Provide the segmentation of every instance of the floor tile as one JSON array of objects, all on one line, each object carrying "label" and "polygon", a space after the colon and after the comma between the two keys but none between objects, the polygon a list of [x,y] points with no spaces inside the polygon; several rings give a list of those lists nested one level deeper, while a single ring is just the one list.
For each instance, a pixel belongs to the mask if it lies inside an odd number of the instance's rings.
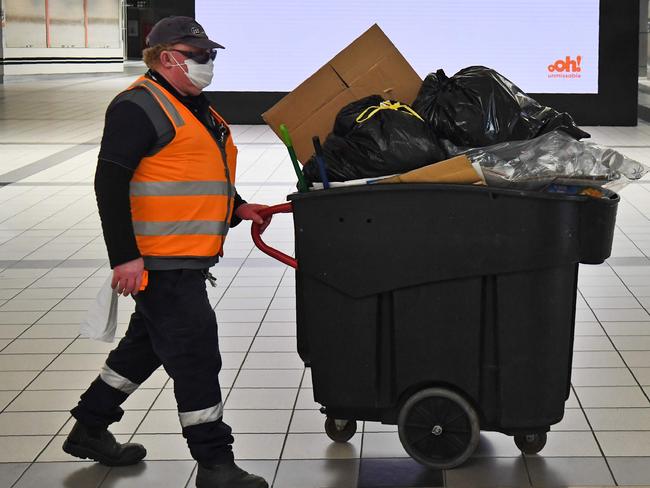
[{"label": "floor tile", "polygon": [[478,447],[473,457],[489,457],[493,458],[500,457],[517,457],[521,456],[521,452],[514,442],[514,438],[504,434],[496,432],[488,432],[482,431],[480,435],[480,439]]},{"label": "floor tile", "polygon": [[362,459],[360,463],[358,487],[363,488],[396,487],[443,487],[443,472],[426,468],[415,461],[411,459]]},{"label": "floor tile", "polygon": [[61,390],[59,391],[24,391],[7,407],[6,411],[22,411],[26,412],[33,411],[68,411],[77,404],[79,397],[83,390]]},{"label": "floor tile", "polygon": [[69,339],[16,339],[7,347],[2,352],[2,354],[35,354],[33,353],[43,354],[52,353],[57,354],[62,352],[73,341]]},{"label": "floor tile", "polygon": [[[234,382],[240,371],[236,370],[222,370],[219,374],[219,383],[222,389],[228,389],[232,388]],[[170,380],[165,387],[173,387],[173,381]]]},{"label": "floor tile", "polygon": [[617,309],[626,308],[631,309],[639,307],[639,303],[633,296],[627,296],[617,297],[612,295],[604,297],[591,297],[587,299],[590,306],[595,309]]},{"label": "floor tile", "polygon": [[631,457],[640,456],[650,456],[650,431],[636,432],[623,432],[619,431],[601,432],[596,431],[596,435],[606,457],[615,456]]},{"label": "floor tile", "polygon": [[177,403],[172,389],[163,389],[160,393],[155,400],[152,406],[152,410],[172,410],[177,411]]},{"label": "floor tile", "polygon": [[235,442],[233,445],[233,450],[236,460],[274,460],[279,459],[286,434],[239,434],[235,436]]},{"label": "floor tile", "polygon": [[27,463],[0,463],[0,486],[7,487],[11,487],[15,482],[24,472],[30,465]]},{"label": "floor tile", "polygon": [[191,461],[156,461],[148,460],[133,466],[112,469],[108,475],[105,481],[101,484],[101,488],[143,488],[166,487],[185,487],[195,466],[195,462]]},{"label": "floor tile", "polygon": [[623,286],[580,286],[580,293],[587,298],[610,297],[629,297],[633,295]]},{"label": "floor tile", "polygon": [[646,386],[650,385],[650,368],[637,368],[633,367],[631,370],[633,374],[636,379],[642,386]]},{"label": "floor tile", "polygon": [[514,487],[521,488],[531,486],[529,480],[525,464],[522,458],[497,458],[493,459],[481,458],[474,458],[461,467],[454,469],[445,471],[445,486],[449,488],[491,488],[496,486],[503,487]]},{"label": "floor tile", "polygon": [[328,459],[326,460],[282,460],[279,465],[274,488],[358,488],[359,460],[351,459]]},{"label": "floor tile", "polygon": [[98,375],[97,370],[89,371],[44,371],[29,385],[28,390],[64,390],[77,389],[79,390],[86,389],[90,384]]},{"label": "floor tile", "polygon": [[650,335],[650,321],[648,322],[603,322],[602,324],[606,332],[612,337],[632,335],[634,336],[645,335]]},{"label": "floor tile", "polygon": [[10,300],[0,307],[0,311],[41,311],[45,312],[51,309],[59,303],[60,299],[27,299],[15,298]]},{"label": "floor tile", "polygon": [[619,485],[646,485],[650,486],[650,465],[648,457],[629,457],[625,458],[619,457],[608,457],[607,460],[616,480]]},{"label": "floor tile", "polygon": [[227,410],[224,415],[224,421],[231,426],[234,434],[245,433],[270,433],[285,434],[288,430],[292,412],[289,410],[236,410]]},{"label": "floor tile", "polygon": [[547,442],[544,449],[538,454],[543,457],[580,457],[601,456],[600,450],[592,432],[560,432],[552,431],[547,434]]},{"label": "floor tile", "polygon": [[0,372],[0,390],[23,390],[39,373],[34,371],[32,372],[10,371],[12,372]]},{"label": "floor tile", "polygon": [[289,353],[275,352],[271,353],[257,352],[250,352],[243,364],[243,369],[303,369],[304,365],[299,356],[295,353]]},{"label": "floor tile", "polygon": [[17,435],[23,436],[34,435],[55,435],[67,421],[70,416],[68,412],[4,412],[0,414],[0,436]]},{"label": "floor tile", "polygon": [[600,336],[605,335],[605,331],[599,323],[595,322],[577,322],[575,325],[575,330],[574,332],[576,337],[581,336]]},{"label": "floor tile", "polygon": [[650,354],[645,351],[622,351],[621,354],[626,363],[628,367],[650,367]]},{"label": "floor tile", "polygon": [[6,355],[0,354],[0,371],[40,371],[56,358],[56,355],[52,354],[13,355]]},{"label": "floor tile", "polygon": [[57,357],[47,369],[50,371],[57,371],[92,370],[99,371],[100,367],[106,362],[106,354],[62,354]]},{"label": "floor tile", "polygon": [[227,323],[225,324],[221,323],[218,327],[220,337],[254,337],[259,327],[259,323]]},{"label": "floor tile", "polygon": [[2,453],[2,462],[17,463],[34,461],[37,456],[50,440],[52,436],[0,436],[0,451]]},{"label": "floor tile", "polygon": [[221,355],[222,361],[222,365],[223,369],[240,369],[246,355],[246,353],[242,352],[222,352]]},{"label": "floor tile", "polygon": [[610,339],[606,336],[576,336],[574,342],[574,351],[613,351],[614,347]]},{"label": "floor tile", "polygon": [[602,409],[585,409],[585,413],[593,429],[597,431],[639,431],[650,430],[650,408],[606,408]]},{"label": "floor tile", "polygon": [[219,341],[219,348],[221,352],[248,352],[251,346],[253,339],[252,337],[222,337]]},{"label": "floor tile", "polygon": [[13,339],[18,337],[29,328],[32,326],[25,324],[17,324],[19,325],[11,324],[4,324],[0,326],[0,339]]},{"label": "floor tile", "polygon": [[225,322],[257,322],[261,321],[265,314],[266,310],[219,310],[217,307],[216,314],[218,323]]},{"label": "floor tile", "polygon": [[2,410],[6,408],[21,392],[19,391],[0,391],[0,410]]},{"label": "floor tile", "polygon": [[146,414],[146,416],[138,428],[137,433],[140,434],[180,434],[182,430],[181,427],[177,410],[152,410]]},{"label": "floor tile", "polygon": [[650,407],[650,403],[642,391],[640,387],[576,387],[574,388],[583,408],[616,407]]},{"label": "floor tile", "polygon": [[294,410],[289,431],[292,433],[325,433],[324,425],[326,417],[319,410]]},{"label": "floor tile", "polygon": [[225,408],[227,409],[292,409],[295,401],[298,389],[249,389],[233,388],[227,399]]},{"label": "floor tile", "polygon": [[379,433],[363,433],[363,443],[362,458],[405,458],[409,456],[404,449],[399,439],[397,432],[383,432]]},{"label": "floor tile", "polygon": [[627,368],[577,368],[572,370],[571,383],[575,387],[610,386],[636,386],[637,383],[634,377]]},{"label": "floor tile", "polygon": [[268,322],[261,325],[258,337],[267,336],[277,336],[296,337],[296,324],[290,322],[286,323],[280,322]]},{"label": "floor tile", "polygon": [[0,311],[0,324],[32,324],[36,322],[45,313],[40,311]]},{"label": "floor tile", "polygon": [[68,338],[73,339],[79,336],[79,324],[36,324],[28,329],[22,334],[21,338]]},{"label": "floor tile", "polygon": [[344,459],[359,458],[361,454],[361,435],[354,436],[348,443],[337,443],[332,441],[325,434],[288,434],[286,444],[282,455],[282,459]]},{"label": "floor tile", "polygon": [[600,368],[609,368],[626,367],[618,352],[602,351],[579,351],[574,353],[573,358],[573,368],[587,368],[591,367]]},{"label": "floor tile", "polygon": [[241,370],[238,375],[234,387],[241,388],[299,388],[303,374],[302,370],[270,370]]},{"label": "floor tile", "polygon": [[63,462],[61,463],[41,463],[33,464],[24,474],[14,488],[41,488],[46,486],[50,487],[81,488],[98,488],[110,469],[97,463],[88,464],[84,464],[72,462]]},{"label": "floor tile", "polygon": [[291,337],[257,337],[253,343],[251,350],[253,352],[290,352],[295,353],[297,347],[295,338]]},{"label": "floor tile", "polygon": [[70,344],[65,351],[66,354],[78,354],[82,353],[91,354],[107,354],[112,350],[116,348],[117,344],[115,343],[107,343],[89,339],[79,338]]},{"label": "floor tile", "polygon": [[617,349],[620,351],[650,351],[650,335],[643,335],[641,336],[613,336],[612,341]]},{"label": "floor tile", "polygon": [[149,409],[160,392],[155,389],[138,389],[122,404],[122,408],[126,410],[136,410]]},{"label": "floor tile", "polygon": [[611,486],[615,484],[605,461],[602,457],[586,458],[560,458],[529,457],[526,462],[533,486],[548,487],[582,486],[586,485],[599,486]]},{"label": "floor tile", "polygon": [[599,321],[641,321],[650,320],[650,315],[643,308],[633,308],[629,309],[594,309],[594,313]]}]

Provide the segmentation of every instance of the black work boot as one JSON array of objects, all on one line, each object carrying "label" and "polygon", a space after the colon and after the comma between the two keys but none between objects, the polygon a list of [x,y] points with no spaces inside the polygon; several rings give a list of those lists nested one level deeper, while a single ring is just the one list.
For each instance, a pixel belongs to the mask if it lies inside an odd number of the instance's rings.
[{"label": "black work boot", "polygon": [[210,466],[205,466],[199,463],[196,481],[196,488],[269,488],[267,483],[263,478],[248,473],[233,463],[227,464],[217,464]]},{"label": "black work boot", "polygon": [[125,466],[135,464],[142,460],[146,455],[146,450],[142,445],[131,443],[122,444],[118,443],[112,434],[107,429],[90,429],[77,421],[74,426],[63,445],[63,450],[70,455],[83,459],[91,459],[107,466]]}]

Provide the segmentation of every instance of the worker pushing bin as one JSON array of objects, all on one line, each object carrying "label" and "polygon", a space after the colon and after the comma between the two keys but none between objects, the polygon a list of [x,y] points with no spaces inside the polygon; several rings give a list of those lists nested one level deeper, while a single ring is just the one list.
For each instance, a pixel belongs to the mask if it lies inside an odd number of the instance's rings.
[{"label": "worker pushing bin", "polygon": [[601,198],[456,185],[416,184],[388,184],[334,189],[289,195],[289,202],[263,210],[265,215],[293,212],[296,259],[269,247],[260,238],[258,224],[252,225],[253,240],[262,251],[295,268],[298,352],[312,371],[315,401],[324,406],[326,432],[334,441],[345,442],[355,434],[357,419],[398,425],[399,437],[407,453],[422,464],[439,469],[459,466],[474,453],[482,430],[514,435],[517,446],[526,454],[538,453],[544,446],[548,429],[562,419],[570,386],[578,270],[579,264],[600,264],[610,255],[619,196],[609,191]]}]

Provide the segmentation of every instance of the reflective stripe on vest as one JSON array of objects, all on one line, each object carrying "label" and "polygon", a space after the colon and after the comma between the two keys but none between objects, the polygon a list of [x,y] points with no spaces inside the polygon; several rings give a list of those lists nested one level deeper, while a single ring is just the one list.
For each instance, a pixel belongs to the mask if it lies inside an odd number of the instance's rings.
[{"label": "reflective stripe on vest", "polygon": [[225,236],[229,228],[227,222],[208,221],[195,221],[158,222],[156,221],[134,221],[133,223],[135,234],[143,236],[157,236],[180,235],[212,235]]},{"label": "reflective stripe on vest", "polygon": [[135,82],[132,86],[133,87],[141,86],[150,91],[163,108],[170,116],[173,122],[176,127],[182,127],[185,123],[184,119],[176,109],[172,103],[157,85],[145,78],[143,78]]},{"label": "reflective stripe on vest", "polygon": [[[167,117],[174,127],[175,133],[173,139],[156,152],[142,158],[130,183],[130,198],[134,232],[139,250],[143,256],[190,257],[211,257],[220,253],[229,227],[236,190],[230,176],[235,174],[237,150],[229,134],[222,149],[212,134],[194,115],[188,108],[154,81],[142,77],[132,85],[130,89],[136,88],[149,93],[159,106],[148,117]],[[223,121],[214,111],[217,120]]]},{"label": "reflective stripe on vest", "polygon": [[226,182],[222,181],[189,181],[185,182],[131,182],[130,187],[130,196],[177,196],[200,195],[222,195],[229,196],[234,195],[234,188]]}]

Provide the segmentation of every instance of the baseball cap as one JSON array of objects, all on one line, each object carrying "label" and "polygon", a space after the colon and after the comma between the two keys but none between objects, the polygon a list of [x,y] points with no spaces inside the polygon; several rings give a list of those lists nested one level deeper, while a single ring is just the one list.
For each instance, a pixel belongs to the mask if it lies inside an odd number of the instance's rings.
[{"label": "baseball cap", "polygon": [[183,43],[203,49],[215,49],[219,48],[224,49],[223,46],[209,39],[202,26],[193,18],[184,16],[169,16],[156,23],[147,37],[146,41],[148,46],[154,46],[160,44],[168,44]]}]

